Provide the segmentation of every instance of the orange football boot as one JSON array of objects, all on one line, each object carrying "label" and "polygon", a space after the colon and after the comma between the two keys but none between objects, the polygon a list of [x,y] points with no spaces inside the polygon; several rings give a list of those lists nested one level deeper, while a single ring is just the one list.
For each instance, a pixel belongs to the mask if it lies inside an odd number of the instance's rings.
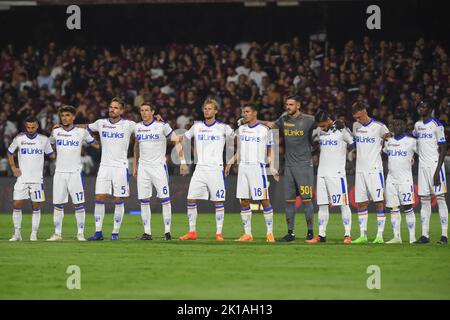
[{"label": "orange football boot", "polygon": [[189,240],[197,240],[197,232],[195,231],[191,232],[190,230],[188,233],[180,237],[179,236],[179,240],[184,240],[182,241]]},{"label": "orange football boot", "polygon": [[215,237],[216,241],[224,241],[224,239],[222,235],[223,234],[216,234]]},{"label": "orange football boot", "polygon": [[253,237],[251,235],[246,234],[242,235],[239,239],[235,240],[236,241],[242,242],[253,241]]},{"label": "orange football boot", "polygon": [[344,239],[344,244],[350,244],[352,243],[352,239],[351,236],[345,236]]}]

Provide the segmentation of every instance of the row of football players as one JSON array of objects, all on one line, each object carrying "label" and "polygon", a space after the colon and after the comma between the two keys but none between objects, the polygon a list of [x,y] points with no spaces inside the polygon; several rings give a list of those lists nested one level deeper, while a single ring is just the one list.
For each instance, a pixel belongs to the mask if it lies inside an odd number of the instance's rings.
[{"label": "row of football players", "polygon": [[[187,205],[189,224],[189,232],[180,240],[193,240],[197,238],[196,229],[197,199],[209,199],[216,204],[216,240],[223,240],[222,233],[225,193],[224,175],[228,174],[231,164],[227,164],[224,171],[222,157],[226,138],[235,138],[231,127],[214,119],[218,109],[218,103],[211,99],[205,101],[203,109],[205,121],[195,123],[184,136],[176,136],[168,124],[154,119],[154,108],[145,102],[141,107],[142,122],[138,124],[121,118],[123,103],[118,99],[113,99],[109,109],[109,119],[101,119],[87,126],[88,131],[99,133],[102,147],[102,159],[96,182],[95,233],[89,240],[103,240],[102,226],[105,209],[106,194],[113,194],[115,203],[114,226],[111,239],[117,240],[124,212],[123,197],[129,196],[127,161],[126,157],[130,136],[134,133],[136,138],[133,171],[138,180],[138,196],[140,200],[144,230],[141,239],[151,239],[150,214],[149,203],[153,185],[162,204],[166,239],[170,239],[171,212],[167,171],[165,163],[166,141],[168,137],[174,142],[181,160],[181,173],[188,173],[180,142],[185,138],[194,138],[197,157],[197,166],[190,183]],[[445,176],[437,147],[446,144],[442,126],[434,118],[416,123],[417,140],[404,134],[404,127],[399,120],[394,125],[394,136],[389,138],[390,134],[385,125],[368,117],[364,106],[356,106],[353,111],[355,119],[363,125],[354,132],[355,137],[338,122],[334,122],[324,111],[316,114],[316,121],[321,128],[318,137],[321,149],[317,187],[319,211],[319,236],[309,242],[324,242],[328,217],[328,204],[347,206],[348,198],[345,174],[345,161],[348,145],[356,144],[358,156],[357,163],[363,159],[368,170],[357,170],[356,184],[365,186],[356,190],[356,201],[361,204],[371,198],[383,213],[378,216],[378,234],[375,242],[381,242],[384,228],[384,193],[386,187],[387,205],[391,210],[395,237],[390,243],[401,243],[399,206],[403,204],[410,233],[410,241],[414,241],[415,220],[411,205],[414,197],[412,186],[411,159],[419,143],[419,194],[422,200],[422,212],[427,196],[434,192],[438,197],[443,235],[441,241],[446,241],[446,217],[441,211],[446,185]],[[256,108],[250,105],[245,107],[243,112],[246,123],[238,129],[239,153],[233,157],[234,162],[239,158],[237,197],[241,199],[242,209],[241,214],[245,232],[240,241],[252,241],[250,199],[262,201],[267,229],[267,241],[273,242],[273,212],[269,201],[265,160],[268,155],[270,171],[278,181],[278,172],[274,169],[271,150],[272,137],[270,128],[258,121]],[[84,216],[84,196],[79,158],[82,141],[98,146],[88,132],[79,126],[73,126],[74,108],[65,107],[60,110],[62,127],[54,130],[51,137],[58,155],[54,183],[54,210],[55,233],[50,240],[60,240],[63,211],[63,204],[68,202],[69,193],[74,203],[78,226],[78,239],[83,240]],[[27,150],[31,144],[41,141],[41,150],[49,154],[53,152],[50,147],[45,145],[46,138],[35,133],[30,127],[37,127],[36,123],[27,122],[27,134],[19,135],[8,150],[11,154],[19,147],[19,168],[34,167],[34,180],[16,170],[12,154],[9,159],[14,174],[19,177],[15,186],[13,219],[16,231],[11,240],[20,240],[21,203],[23,199],[31,198],[33,202],[33,232],[31,238],[35,240],[39,218],[39,202],[43,201],[42,170],[43,154]],[[367,242],[367,210],[358,210],[361,236],[353,242],[360,243]],[[380,153],[384,138],[388,139],[384,148],[389,158],[389,174],[385,186]],[[346,240],[350,239],[351,212],[343,211]],[[427,219],[425,215],[422,238],[428,239]],[[421,147],[421,141],[426,143]]]}]

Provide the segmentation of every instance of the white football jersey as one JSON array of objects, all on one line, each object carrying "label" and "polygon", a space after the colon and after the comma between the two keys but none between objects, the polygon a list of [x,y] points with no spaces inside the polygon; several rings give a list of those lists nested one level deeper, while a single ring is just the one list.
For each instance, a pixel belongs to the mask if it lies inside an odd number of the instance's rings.
[{"label": "white football jersey", "polygon": [[166,156],[167,138],[172,134],[173,130],[168,123],[154,120],[148,124],[141,122],[137,123],[135,129],[135,134],[136,140],[139,144],[139,164],[150,165],[160,165],[166,163]]},{"label": "white football jersey", "polygon": [[50,138],[51,144],[55,145],[57,154],[55,172],[73,172],[80,171],[82,167],[81,158],[81,150],[83,142],[90,144],[96,141],[95,140],[86,129],[80,128],[75,126],[70,130],[66,130],[61,127],[54,129]]},{"label": "white football jersey", "polygon": [[430,167],[435,168],[438,162],[439,154],[438,145],[446,143],[444,128],[438,120],[434,118],[430,118],[427,122],[420,121],[416,122],[414,127],[413,136],[417,138],[419,159],[419,167]]},{"label": "white football jersey", "polygon": [[408,135],[403,135],[399,140],[393,137],[388,139],[385,144],[383,151],[387,154],[388,158],[388,176],[390,176],[394,183],[404,184],[413,182],[412,177],[412,164],[414,153],[417,153],[417,143],[416,139]]},{"label": "white football jersey", "polygon": [[337,130],[332,128],[326,132],[322,130],[319,131],[320,154],[319,161],[318,171],[317,175],[321,177],[340,177],[345,176],[346,172],[345,170],[347,150],[347,146],[353,144],[354,139],[348,128]]},{"label": "white football jersey", "polygon": [[19,168],[22,174],[21,179],[23,183],[42,183],[44,162],[44,155],[51,155],[53,152],[49,138],[43,135],[37,133],[31,137],[24,133],[19,133],[13,140],[11,144],[8,148],[8,153],[13,154],[18,149],[18,156]]},{"label": "white football jersey", "polygon": [[217,120],[210,125],[208,125],[203,121],[196,121],[188,131],[183,135],[188,139],[194,138],[194,141],[197,158],[197,164],[202,165],[223,165],[223,154],[226,138],[234,136],[232,128],[228,125]]},{"label": "white football jersey", "polygon": [[88,125],[88,130],[92,132],[99,132],[102,149],[101,161],[100,165],[113,167],[128,168],[128,163],[127,156],[130,138],[131,135],[134,131],[136,123],[125,119],[120,119],[117,123],[112,123],[109,118],[107,119],[100,119],[91,124]]},{"label": "white football jersey", "polygon": [[371,118],[370,122],[360,127],[356,127],[354,132],[357,156],[356,163],[356,172],[364,172],[379,171],[383,169],[381,154],[383,143],[383,136],[389,131],[385,124]]},{"label": "white football jersey", "polygon": [[239,162],[249,164],[257,164],[259,163],[266,164],[267,148],[272,146],[273,142],[273,137],[271,129],[267,126],[259,122],[254,125],[250,126],[247,124],[240,126],[238,130],[239,144]]}]

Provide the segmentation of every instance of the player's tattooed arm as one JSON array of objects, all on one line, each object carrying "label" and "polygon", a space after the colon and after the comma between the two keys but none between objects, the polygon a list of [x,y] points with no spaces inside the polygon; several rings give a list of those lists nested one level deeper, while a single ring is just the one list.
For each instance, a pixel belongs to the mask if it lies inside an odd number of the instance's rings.
[{"label": "player's tattooed arm", "polygon": [[21,175],[21,170],[16,166],[14,158],[14,155],[8,152],[7,155],[9,165],[15,177],[20,177]]},{"label": "player's tattooed arm", "polygon": [[139,144],[137,140],[135,140],[133,151],[133,176],[136,177],[137,177],[137,167],[139,155]]},{"label": "player's tattooed arm", "polygon": [[439,158],[437,167],[433,177],[434,183],[435,186],[439,186],[441,184],[440,177],[440,169],[441,169],[444,162],[447,151],[447,148],[446,143],[444,143],[438,145],[439,149]]},{"label": "player's tattooed arm", "polygon": [[184,155],[184,151],[182,146],[183,136],[179,136],[175,133],[171,133],[170,141],[175,142],[175,147],[177,154],[180,159],[180,174],[184,176],[188,174],[189,173],[189,169]]}]

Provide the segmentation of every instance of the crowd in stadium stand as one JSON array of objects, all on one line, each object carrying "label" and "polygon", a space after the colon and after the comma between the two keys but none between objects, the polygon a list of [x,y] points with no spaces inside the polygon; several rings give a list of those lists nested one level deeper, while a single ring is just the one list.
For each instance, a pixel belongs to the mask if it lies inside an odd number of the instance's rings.
[{"label": "crowd in stadium stand", "polygon": [[[409,131],[417,119],[416,104],[423,99],[431,100],[435,108],[435,117],[446,127],[447,137],[450,130],[450,80],[448,48],[438,43],[421,39],[411,42],[372,41],[366,37],[359,42],[352,40],[338,47],[322,43],[301,43],[298,37],[287,43],[240,43],[234,46],[220,45],[181,45],[173,44],[158,48],[140,46],[122,47],[116,51],[96,46],[82,48],[74,46],[61,48],[55,42],[41,48],[30,46],[20,50],[8,45],[0,51],[0,175],[7,175],[6,148],[21,127],[22,121],[31,114],[38,118],[42,133],[49,135],[54,124],[59,122],[56,109],[64,104],[70,104],[78,108],[76,123],[90,123],[99,118],[107,117],[109,101],[116,96],[126,100],[126,118],[139,122],[138,106],[144,101],[153,101],[159,114],[175,128],[189,128],[194,119],[202,119],[201,103],[206,96],[215,96],[221,103],[219,119],[235,127],[241,112],[240,107],[248,101],[260,105],[260,119],[274,120],[284,112],[283,101],[287,95],[297,94],[302,98],[302,111],[313,115],[318,108],[325,109],[352,127],[351,104],[356,100],[366,101],[372,116],[386,123],[396,115],[406,119]],[[87,167],[94,173],[93,167],[99,160],[98,152],[88,147],[85,158]]]}]

